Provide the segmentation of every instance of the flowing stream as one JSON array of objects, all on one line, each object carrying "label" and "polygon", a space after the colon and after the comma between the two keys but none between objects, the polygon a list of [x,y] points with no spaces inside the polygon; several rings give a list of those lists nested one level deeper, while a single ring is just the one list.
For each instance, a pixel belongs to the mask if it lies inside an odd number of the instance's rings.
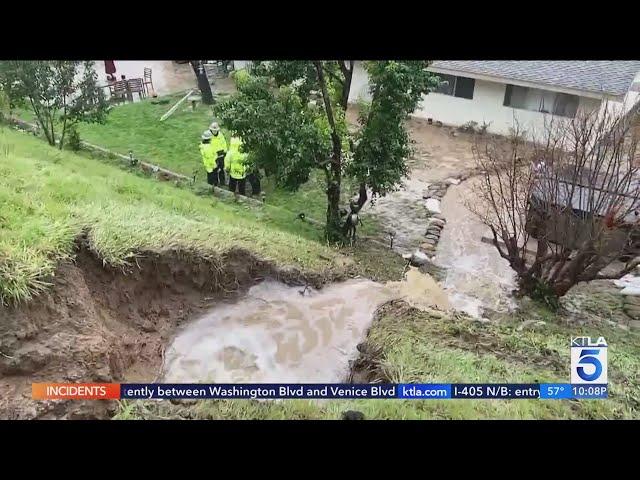
[{"label": "flowing stream", "polygon": [[475,317],[480,317],[486,308],[498,311],[510,310],[515,305],[509,293],[515,286],[515,276],[507,261],[501,257],[493,246],[481,241],[482,237],[491,237],[491,232],[464,206],[472,197],[471,185],[472,179],[459,185],[451,186],[444,197],[441,205],[443,213],[447,220],[446,225],[442,232],[435,257],[435,263],[447,269],[446,276],[442,284],[452,306],[456,309],[464,311]]}]

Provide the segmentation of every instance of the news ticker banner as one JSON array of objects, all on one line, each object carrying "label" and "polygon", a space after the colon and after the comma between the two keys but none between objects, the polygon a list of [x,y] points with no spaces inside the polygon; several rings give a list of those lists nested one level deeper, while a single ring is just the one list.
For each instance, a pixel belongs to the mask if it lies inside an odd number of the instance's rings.
[{"label": "news ticker banner", "polygon": [[116,384],[94,383],[89,384],[45,383],[32,384],[32,398],[36,400],[94,400],[127,399],[273,399],[399,399],[422,400],[465,399],[599,399],[608,398],[608,384],[402,384],[202,384]]}]

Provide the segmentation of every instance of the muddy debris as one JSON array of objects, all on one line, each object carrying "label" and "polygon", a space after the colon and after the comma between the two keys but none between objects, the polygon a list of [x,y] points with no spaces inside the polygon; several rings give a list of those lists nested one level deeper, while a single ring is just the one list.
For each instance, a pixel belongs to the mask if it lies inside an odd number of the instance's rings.
[{"label": "muddy debris", "polygon": [[404,280],[397,282],[390,282],[386,284],[401,299],[414,308],[423,309],[437,309],[448,310],[450,307],[449,301],[445,293],[430,274],[420,271],[420,269],[413,267],[409,267]]}]

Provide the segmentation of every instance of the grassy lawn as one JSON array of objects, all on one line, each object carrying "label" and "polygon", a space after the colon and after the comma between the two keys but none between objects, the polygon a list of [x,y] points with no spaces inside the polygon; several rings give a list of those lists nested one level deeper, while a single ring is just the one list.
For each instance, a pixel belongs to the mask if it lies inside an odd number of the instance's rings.
[{"label": "grassy lawn", "polygon": [[[186,101],[175,113],[163,122],[159,120],[183,95],[178,94],[116,106],[109,113],[106,124],[79,124],[78,130],[82,139],[127,155],[130,149],[137,157],[152,162],[176,172],[191,176],[197,171],[202,177],[201,159],[198,147],[201,134],[209,125],[213,119],[210,107],[201,104],[194,112]],[[15,111],[20,118],[35,122],[35,117],[31,111],[26,109]]]},{"label": "grassy lawn", "polygon": [[130,261],[138,250],[193,249],[205,255],[218,254],[232,247],[242,247],[264,258],[306,269],[328,269],[339,255],[333,250],[316,241],[320,236],[318,228],[296,220],[290,213],[269,206],[253,207],[219,201],[212,197],[200,197],[185,189],[130,173],[101,161],[52,148],[37,138],[0,127],[0,303],[5,304],[28,299],[46,286],[42,279],[53,272],[58,261],[71,253],[74,240],[81,232],[86,232],[91,245],[106,262],[117,265]]},{"label": "grassy lawn", "polygon": [[[168,402],[123,402],[117,418],[284,419],[339,419],[344,410],[359,410],[369,419],[588,419],[639,418],[640,411],[640,335],[609,326],[594,317],[593,323],[580,326],[568,324],[560,315],[530,309],[497,323],[481,323],[462,316],[413,309],[402,303],[392,303],[383,307],[369,334],[368,343],[371,351],[378,351],[373,360],[377,380],[385,382],[410,383],[568,383],[570,360],[569,344],[571,335],[604,335],[609,344],[609,374],[610,398],[605,400],[420,400],[281,401],[217,400],[201,401],[194,405],[174,405]],[[541,327],[528,326],[522,329],[524,319],[546,319],[547,323]]]},{"label": "grassy lawn", "polygon": [[[78,129],[82,139],[125,154],[130,150],[138,157],[164,167],[170,170],[190,176],[197,172],[199,178],[205,179],[199,150],[200,136],[213,120],[213,116],[210,107],[201,104],[193,111],[188,101],[181,105],[175,113],[161,123],[159,118],[170,109],[183,95],[175,95],[152,99],[146,99],[140,102],[121,105],[112,109],[105,124],[83,124]],[[229,139],[228,132],[224,132]]]},{"label": "grassy lawn", "polygon": [[[137,157],[190,177],[197,175],[196,179],[204,183],[206,179],[198,147],[202,133],[214,119],[211,108],[200,104],[194,112],[187,101],[171,116],[163,122],[158,121],[183,95],[177,94],[117,106],[112,109],[105,124],[80,124],[78,130],[83,140],[102,146],[122,154],[128,154],[130,149]],[[310,180],[295,193],[276,188],[274,178],[263,178],[262,182],[267,204],[289,210],[296,215],[301,213],[324,224],[326,217],[326,185],[322,172],[313,171]],[[357,188],[346,179],[343,184],[343,198],[345,206],[350,196],[357,192]],[[377,227],[373,218],[367,218],[361,231],[365,235],[371,234]],[[27,110],[20,110],[15,113],[24,120],[35,121],[33,114]],[[228,140],[231,134],[223,128],[223,132]]]}]

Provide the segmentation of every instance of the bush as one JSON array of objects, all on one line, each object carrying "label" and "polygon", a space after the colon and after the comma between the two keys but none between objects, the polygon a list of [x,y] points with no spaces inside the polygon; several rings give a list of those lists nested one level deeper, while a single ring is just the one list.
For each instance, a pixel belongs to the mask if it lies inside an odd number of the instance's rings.
[{"label": "bush", "polygon": [[475,133],[477,129],[478,123],[474,121],[469,121],[457,128],[461,131],[468,133]]},{"label": "bush", "polygon": [[486,123],[488,122],[483,121],[482,125],[479,125],[478,122],[473,121],[469,121],[457,128],[461,131],[468,133],[484,135],[487,131],[492,122]]},{"label": "bush", "polygon": [[66,145],[73,151],[79,151],[81,148],[81,141],[80,136],[75,125],[68,128]]}]

